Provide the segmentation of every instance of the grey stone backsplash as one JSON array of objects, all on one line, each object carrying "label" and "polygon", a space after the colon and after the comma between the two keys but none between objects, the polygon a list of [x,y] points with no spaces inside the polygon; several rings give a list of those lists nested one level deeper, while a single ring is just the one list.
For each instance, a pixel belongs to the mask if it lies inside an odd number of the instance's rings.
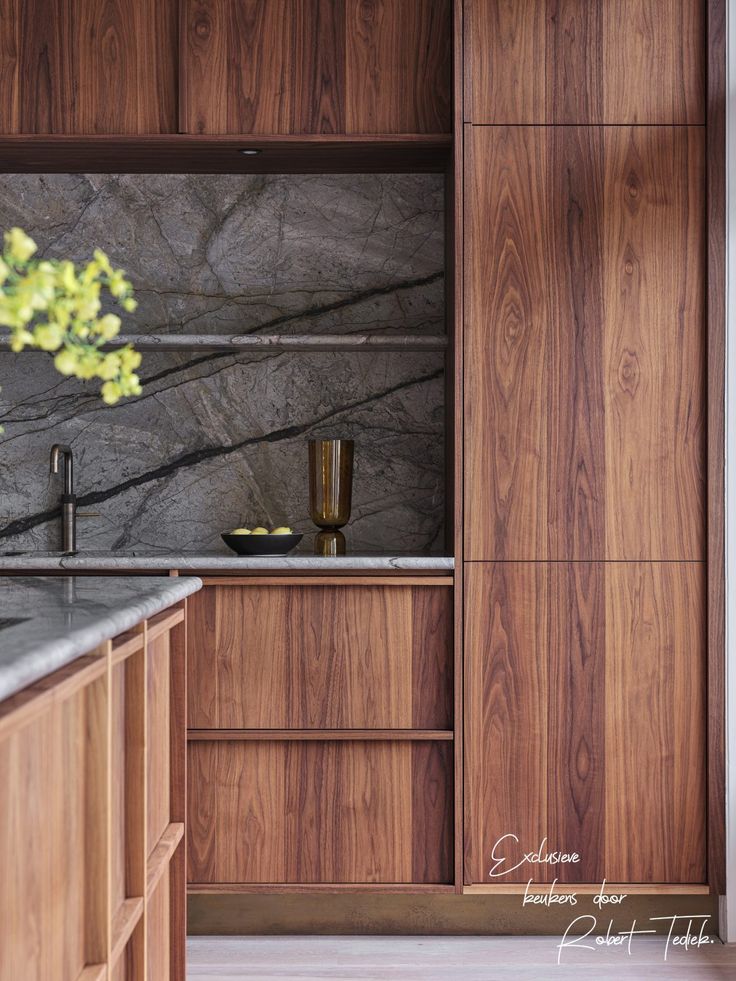
[{"label": "grey stone backsplash", "polygon": [[[290,524],[309,532],[306,441],[311,437],[344,436],[356,439],[353,515],[345,534],[353,548],[420,552],[444,549],[444,359],[442,353],[242,353],[194,351],[144,354],[142,396],[107,408],[98,400],[95,384],[60,378],[43,353],[0,354],[0,549],[59,548],[58,519],[53,516],[62,479],[47,473],[50,444],[67,441],[74,447],[80,508],[101,515],[78,520],[80,549],[158,547],[176,550],[222,548],[218,534],[240,523]],[[443,333],[444,329],[443,223],[442,178],[436,175],[276,176],[5,175],[0,177],[0,227],[21,223],[49,256],[69,255],[82,261],[97,244],[129,272],[141,304],[125,332],[229,333],[250,331]]]},{"label": "grey stone backsplash", "polygon": [[18,223],[39,243],[41,254],[87,260],[96,245],[127,271],[136,288],[139,310],[125,318],[124,333],[279,333],[444,332],[443,180],[437,175],[0,175],[0,224],[5,228]]}]

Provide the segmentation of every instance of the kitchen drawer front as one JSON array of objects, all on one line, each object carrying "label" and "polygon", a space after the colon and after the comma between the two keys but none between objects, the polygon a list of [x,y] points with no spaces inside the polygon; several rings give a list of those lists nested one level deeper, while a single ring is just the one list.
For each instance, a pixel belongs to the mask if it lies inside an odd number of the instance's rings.
[{"label": "kitchen drawer front", "polygon": [[392,883],[449,884],[452,880],[453,835],[452,828],[452,742],[368,741],[199,741],[189,743],[188,879],[191,884],[326,883]]},{"label": "kitchen drawer front", "polygon": [[189,600],[188,728],[250,729],[255,728],[391,728],[452,729],[452,587],[429,585],[286,585],[209,585]]}]

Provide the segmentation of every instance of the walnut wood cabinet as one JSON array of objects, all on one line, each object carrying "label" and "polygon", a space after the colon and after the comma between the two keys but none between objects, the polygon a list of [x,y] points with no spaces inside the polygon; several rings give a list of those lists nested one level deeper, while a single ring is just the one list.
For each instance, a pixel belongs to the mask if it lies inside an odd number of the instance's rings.
[{"label": "walnut wood cabinet", "polygon": [[339,579],[327,584],[290,585],[287,578],[277,585],[209,585],[191,600],[188,727],[195,729],[452,729],[452,622],[449,590],[443,586],[365,585],[341,584]]},{"label": "walnut wood cabinet", "polygon": [[697,127],[472,127],[466,137],[465,398],[465,560],[703,560],[705,553],[705,179],[703,131]]},{"label": "walnut wood cabinet", "polygon": [[[703,654],[704,616],[704,566],[700,563],[527,563],[469,563],[465,575],[467,650],[465,681],[466,792],[465,881],[472,884],[539,881],[698,884],[706,884],[706,727],[706,672]],[[541,866],[524,865],[504,875],[547,838],[550,850],[579,853],[578,863]],[[496,852],[506,860],[494,878],[489,877],[495,843],[504,838]]]},{"label": "walnut wood cabinet", "polygon": [[73,135],[164,134],[352,135],[449,133],[451,128],[451,0],[53,0],[1,0],[0,5],[0,133]]},{"label": "walnut wood cabinet", "polygon": [[[607,4],[508,4],[495,0],[466,0],[464,27],[463,387],[464,881],[469,891],[491,891],[530,879],[580,883],[621,882],[652,888],[719,888],[718,855],[710,850],[724,816],[708,808],[708,787],[718,784],[718,719],[710,736],[707,685],[722,685],[708,661],[706,476],[707,204],[709,199],[705,83],[707,5],[699,0],[628,0]],[[497,841],[508,868],[546,840],[549,849],[579,854],[580,862],[491,872]]]},{"label": "walnut wood cabinet", "polygon": [[0,817],[0,864],[3,886],[0,892],[0,977],[39,981],[103,981],[185,981],[186,900],[184,823],[185,815],[185,604],[179,604],[147,620],[0,704],[0,775],[4,794]]},{"label": "walnut wood cabinet", "polygon": [[177,0],[1,0],[0,5],[0,134],[149,134],[177,132]]},{"label": "walnut wood cabinet", "polygon": [[464,119],[476,124],[703,124],[705,120],[706,36],[706,2],[702,0],[609,0],[605,2],[538,0],[511,3],[506,0],[464,0],[465,73]]},{"label": "walnut wood cabinet", "polygon": [[454,683],[452,579],[441,578],[345,578],[213,579],[190,601],[189,694],[189,879],[191,892],[243,891],[268,886],[454,889]]},{"label": "walnut wood cabinet", "polygon": [[[118,169],[120,145],[129,169],[232,171],[238,135],[261,136],[262,157],[242,158],[265,171],[362,169],[375,134],[416,134],[411,164],[418,170],[443,167],[450,136],[432,148],[417,135],[454,133],[453,170],[448,179],[448,320],[456,344],[447,368],[454,424],[454,516],[458,587],[452,580],[214,580],[190,603],[189,708],[189,884],[198,891],[294,888],[459,889],[487,884],[493,842],[514,833],[526,849],[548,836],[551,847],[580,851],[582,863],[548,870],[552,878],[705,888],[723,886],[723,599],[722,595],[723,273],[723,2],[713,0],[612,0],[608,3],[487,0],[82,0],[0,0],[0,133],[69,135],[65,144],[7,139],[23,169]],[[172,865],[149,900],[150,917],[166,917],[164,898],[183,872]],[[80,134],[173,134],[133,145],[79,140]],[[168,816],[161,801],[148,813],[148,840],[161,836]],[[150,976],[166,975],[165,951],[148,946]],[[174,763],[161,758],[150,765],[151,794]],[[149,695],[165,714],[166,670]],[[130,935],[130,957],[142,949],[139,929]]]},{"label": "walnut wood cabinet", "polygon": [[442,133],[450,131],[451,0],[208,0],[183,0],[181,64],[182,68],[181,131],[193,133],[316,134]]},{"label": "walnut wood cabinet", "polygon": [[189,754],[190,880],[196,884],[390,884],[449,885],[453,882],[452,789],[452,742],[394,739],[331,739],[252,740],[239,739],[191,741]]}]

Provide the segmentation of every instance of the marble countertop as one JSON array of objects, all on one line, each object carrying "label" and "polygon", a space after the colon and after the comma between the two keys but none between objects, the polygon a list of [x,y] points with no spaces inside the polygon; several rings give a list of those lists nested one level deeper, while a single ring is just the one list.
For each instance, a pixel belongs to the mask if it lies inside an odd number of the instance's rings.
[{"label": "marble countertop", "polygon": [[145,550],[115,551],[81,551],[73,556],[58,552],[29,551],[16,554],[0,554],[0,572],[18,570],[28,571],[77,570],[121,571],[126,570],[158,570],[237,571],[242,569],[278,572],[282,570],[358,571],[363,570],[395,570],[411,572],[434,571],[452,571],[455,567],[453,557],[434,555],[406,555],[386,553],[359,553],[342,556],[316,556],[310,553],[296,552],[284,557],[248,557],[220,551],[204,552],[177,552]]},{"label": "marble countertop", "polygon": [[201,588],[201,580],[194,577],[107,577],[103,578],[64,576],[43,577],[0,577],[0,701],[93,649],[101,643],[133,627],[142,620],[155,615]]}]

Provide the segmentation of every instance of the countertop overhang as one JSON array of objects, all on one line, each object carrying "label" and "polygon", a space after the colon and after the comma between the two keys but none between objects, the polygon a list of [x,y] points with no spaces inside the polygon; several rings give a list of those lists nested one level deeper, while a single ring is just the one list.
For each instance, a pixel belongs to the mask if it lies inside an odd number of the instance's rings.
[{"label": "countertop overhang", "polygon": [[0,577],[0,701],[94,649],[100,644],[130,629],[143,620],[154,616],[200,589],[203,583],[197,577],[107,577],[103,578],[66,576],[40,577]]},{"label": "countertop overhang", "polygon": [[81,551],[73,555],[56,552],[30,551],[12,555],[0,555],[0,575],[5,571],[118,571],[132,570],[173,571],[217,571],[237,574],[239,570],[272,572],[287,571],[319,571],[323,572],[368,571],[445,572],[454,570],[454,559],[448,556],[434,555],[408,555],[385,553],[358,553],[339,556],[319,556],[307,553],[297,553],[286,556],[241,556],[220,552],[172,552],[148,550],[100,551]]}]

